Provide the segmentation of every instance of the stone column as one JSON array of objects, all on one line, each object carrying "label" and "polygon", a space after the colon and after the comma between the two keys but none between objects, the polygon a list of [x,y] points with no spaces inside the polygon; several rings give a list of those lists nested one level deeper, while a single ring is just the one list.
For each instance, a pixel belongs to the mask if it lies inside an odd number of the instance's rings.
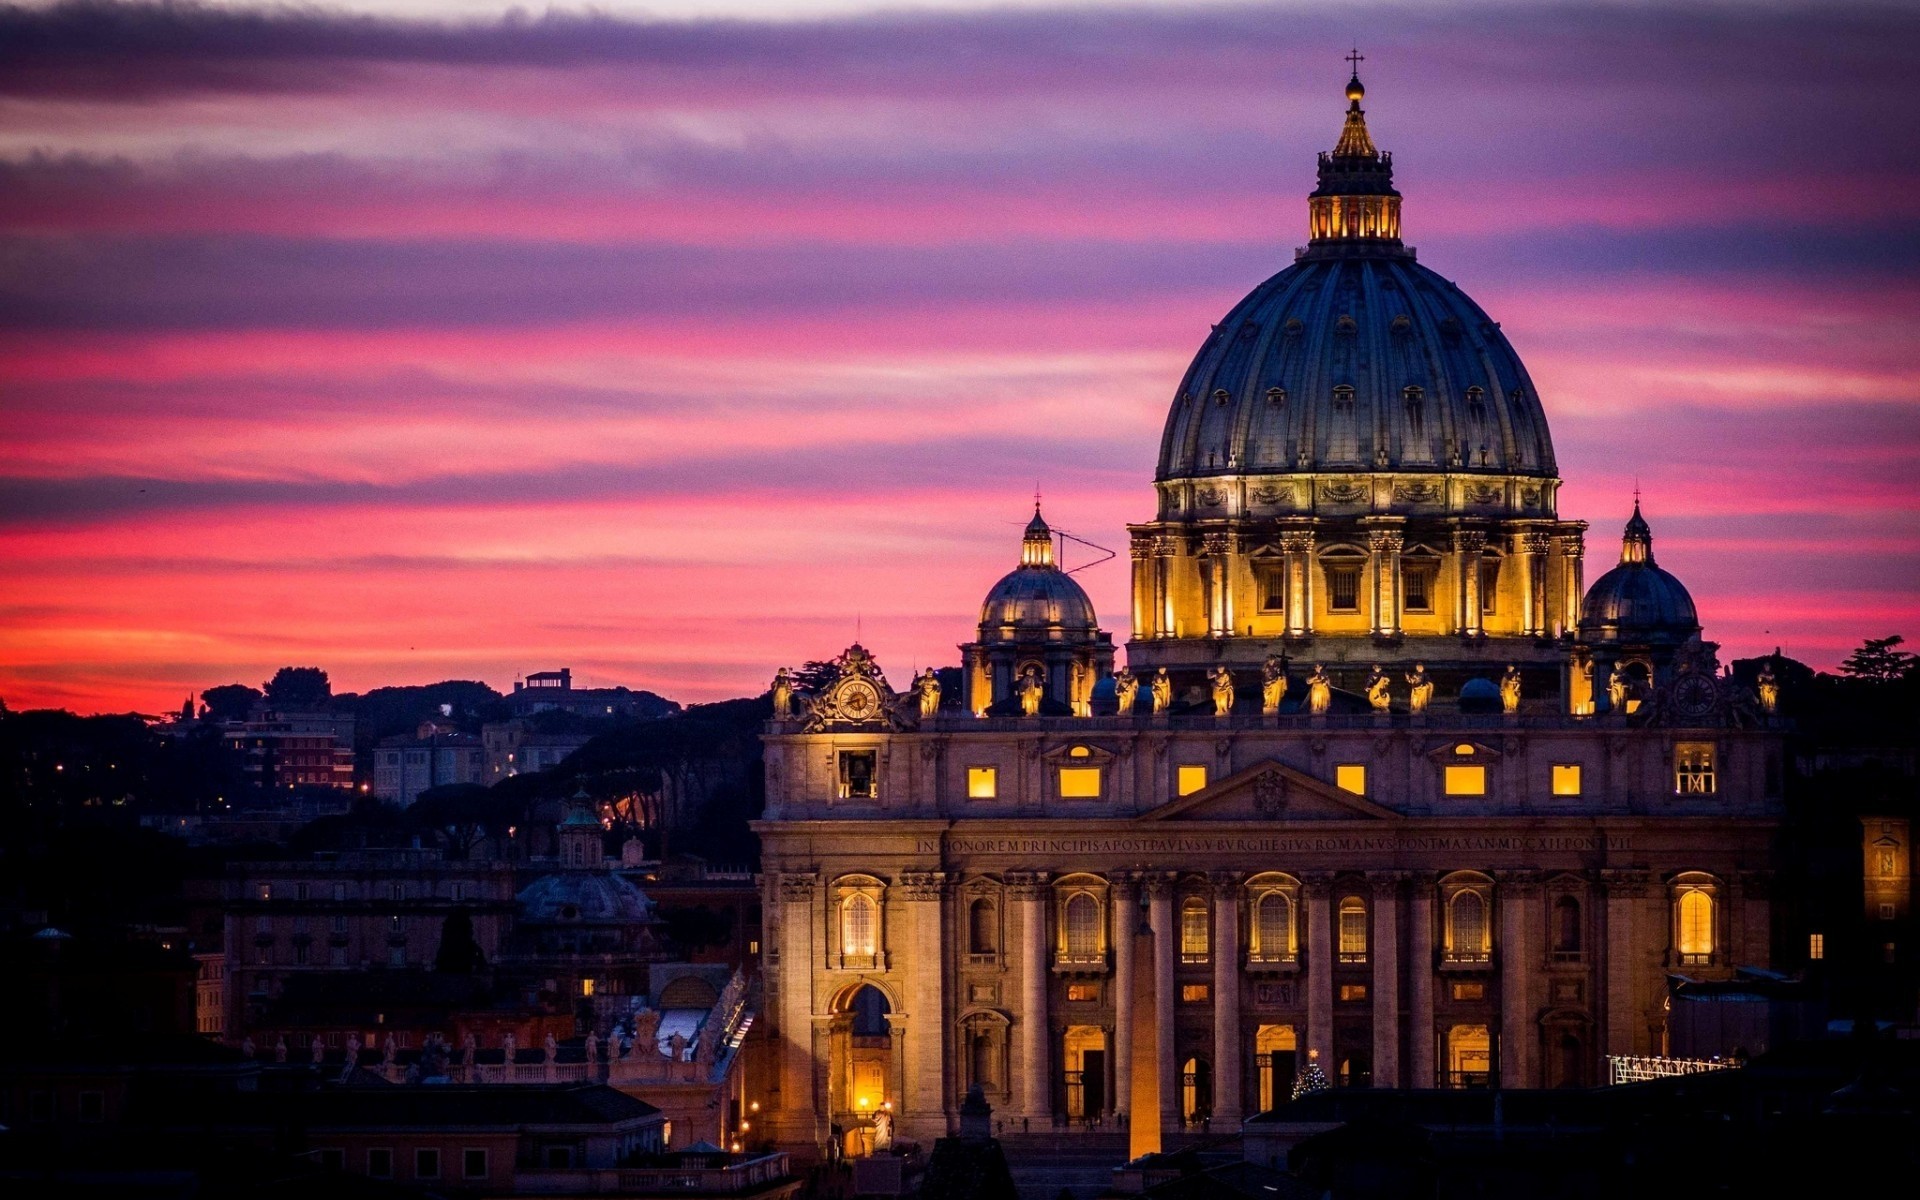
[{"label": "stone column", "polygon": [[1652,885],[1652,874],[1643,871],[1609,870],[1601,872],[1605,899],[1605,956],[1603,965],[1605,1053],[1609,1055],[1633,1055],[1649,1051],[1639,1038],[1643,1023],[1636,967],[1641,956],[1636,937],[1635,908]]},{"label": "stone column", "polygon": [[1174,1014],[1174,967],[1178,932],[1172,902],[1172,878],[1151,873],[1142,880],[1150,900],[1150,920],[1153,931],[1155,1015],[1157,1026],[1156,1048],[1157,1084],[1162,1128],[1176,1128],[1178,1123],[1180,1095]]},{"label": "stone column", "polygon": [[1202,536],[1200,565],[1206,581],[1208,636],[1223,637],[1231,632],[1227,616],[1226,587],[1227,583],[1225,565],[1228,536],[1221,533],[1209,533]]},{"label": "stone column", "polygon": [[1522,612],[1524,620],[1523,633],[1537,637],[1545,634],[1547,627],[1547,556],[1551,542],[1547,535],[1537,532],[1525,532],[1516,539],[1519,572],[1523,594]]},{"label": "stone column", "polygon": [[1535,1006],[1530,993],[1530,982],[1538,972],[1538,955],[1528,939],[1527,912],[1539,892],[1538,885],[1523,877],[1499,880],[1501,1029],[1499,1064],[1501,1087],[1522,1088],[1537,1086],[1533,1049],[1537,1037],[1534,1019]]},{"label": "stone column", "polygon": [[1010,897],[1021,907],[1020,1007],[1017,1026],[1018,1100],[1020,1113],[1039,1123],[1051,1116],[1047,981],[1048,977],[1047,914],[1049,895],[1044,873],[1010,873],[1007,877]]},{"label": "stone column", "polygon": [[947,959],[943,923],[946,876],[942,871],[904,872],[902,878],[909,938],[904,966],[907,1012],[910,1024],[903,1055],[902,1114],[905,1123],[926,1137],[945,1135],[945,1115],[953,1093],[946,1080],[946,1022],[943,1010]]},{"label": "stone column", "polygon": [[1241,1024],[1241,954],[1239,930],[1240,876],[1231,872],[1212,873],[1213,924],[1210,951],[1213,968],[1214,1035],[1213,1040],[1213,1117],[1227,1128],[1241,1120],[1244,1100],[1243,1067],[1246,1060],[1246,1041]]},{"label": "stone column", "polygon": [[1437,1079],[1435,1068],[1433,914],[1434,897],[1432,881],[1422,875],[1412,884],[1409,902],[1409,1070],[1402,1082],[1407,1086],[1421,1089],[1434,1087]]},{"label": "stone column", "polygon": [[1115,1089],[1112,1107],[1116,1113],[1125,1113],[1131,1110],[1131,1097],[1134,1014],[1134,941],[1137,932],[1139,884],[1137,878],[1126,872],[1110,877],[1113,899],[1110,943],[1113,948],[1115,1001],[1115,1036],[1113,1046],[1113,1073]]},{"label": "stone column", "polygon": [[1288,575],[1288,598],[1287,629],[1289,636],[1304,637],[1312,633],[1312,602],[1311,559],[1314,543],[1314,535],[1311,530],[1288,530],[1281,533],[1281,544]]},{"label": "stone column", "polygon": [[1387,578],[1385,590],[1388,620],[1386,630],[1390,637],[1400,637],[1403,595],[1401,554],[1404,548],[1404,535],[1398,532],[1391,532],[1386,535],[1386,552]]},{"label": "stone column", "polygon": [[1176,630],[1172,593],[1172,561],[1178,546],[1177,538],[1169,535],[1158,535],[1153,540],[1155,591],[1155,631],[1157,636],[1173,636]]},{"label": "stone column", "polygon": [[1583,567],[1584,545],[1582,533],[1578,529],[1556,535],[1554,540],[1558,547],[1561,565],[1561,590],[1557,617],[1560,627],[1556,632],[1565,632],[1577,629],[1584,592],[1583,585]]},{"label": "stone column", "polygon": [[817,1056],[812,984],[818,965],[814,951],[814,904],[817,882],[813,874],[788,872],[778,875],[778,929],[779,963],[774,973],[778,991],[780,1052],[779,1065],[781,1140],[796,1143],[813,1142],[824,1136],[825,1123],[816,1116],[821,1112],[816,1095],[816,1082],[828,1069],[828,1060]]},{"label": "stone column", "polygon": [[1485,548],[1486,534],[1478,530],[1458,530],[1454,537],[1454,547],[1461,578],[1461,615],[1459,630],[1465,636],[1480,636],[1482,632],[1483,606],[1480,593],[1481,581],[1481,559]]},{"label": "stone column", "polygon": [[1370,950],[1372,973],[1370,995],[1373,1018],[1373,1086],[1387,1088],[1400,1087],[1400,1043],[1401,1009],[1399,990],[1399,945],[1398,924],[1401,876],[1397,873],[1381,873],[1370,880],[1373,896],[1373,926]]},{"label": "stone column", "polygon": [[1154,627],[1154,583],[1152,541],[1151,537],[1135,534],[1130,541],[1132,577],[1132,637],[1139,638],[1150,636]]},{"label": "stone column", "polygon": [[1332,880],[1326,876],[1303,880],[1302,892],[1307,926],[1307,1009],[1308,1013],[1305,1052],[1317,1051],[1322,1068],[1330,1073],[1335,1070],[1332,1043],[1332,984],[1334,952],[1332,938]]},{"label": "stone column", "polygon": [[1382,601],[1382,593],[1384,586],[1384,551],[1381,532],[1375,531],[1369,535],[1369,550],[1365,573],[1369,629],[1374,636],[1381,636],[1385,630],[1385,606]]}]

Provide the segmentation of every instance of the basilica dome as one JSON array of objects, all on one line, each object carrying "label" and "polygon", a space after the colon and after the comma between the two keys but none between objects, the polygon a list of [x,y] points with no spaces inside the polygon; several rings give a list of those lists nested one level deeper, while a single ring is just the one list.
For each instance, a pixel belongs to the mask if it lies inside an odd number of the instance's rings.
[{"label": "basilica dome", "polygon": [[1676,576],[1657,566],[1653,557],[1650,529],[1637,504],[1624,532],[1621,562],[1598,579],[1586,593],[1580,626],[1581,639],[1591,643],[1661,641],[1683,641],[1701,629],[1691,594]]},{"label": "basilica dome", "polygon": [[1077,582],[1053,562],[1052,532],[1037,509],[1024,534],[1021,564],[993,585],[982,604],[980,634],[982,642],[1055,637],[1086,638],[1098,633],[1098,622],[1090,598]]},{"label": "basilica dome", "polygon": [[1229,474],[1478,471],[1552,479],[1557,474],[1546,418],[1526,370],[1496,323],[1458,287],[1416,262],[1396,241],[1391,245],[1345,248],[1346,254],[1304,252],[1299,261],[1258,286],[1217,324],[1186,372],[1166,422],[1156,477],[1161,481]]}]

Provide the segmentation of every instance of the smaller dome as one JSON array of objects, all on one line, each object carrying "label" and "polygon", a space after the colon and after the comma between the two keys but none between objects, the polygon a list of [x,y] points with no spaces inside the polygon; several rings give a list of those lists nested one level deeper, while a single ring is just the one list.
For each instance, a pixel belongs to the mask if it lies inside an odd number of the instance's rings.
[{"label": "smaller dome", "polygon": [[531,924],[648,924],[653,922],[653,904],[642,890],[619,874],[607,871],[568,871],[540,877],[517,895],[522,921]]},{"label": "smaller dome", "polygon": [[1021,564],[998,581],[987,594],[981,610],[980,641],[1043,639],[1060,635],[1076,637],[1098,633],[1098,622],[1091,600],[1077,582],[1055,564],[1053,556],[1053,535],[1036,506],[1034,517],[1024,531]]},{"label": "smaller dome", "polygon": [[1588,642],[1683,641],[1699,631],[1697,612],[1689,592],[1677,577],[1657,566],[1653,557],[1651,531],[1637,504],[1625,529],[1620,563],[1597,580],[1587,592],[1583,604],[1580,634]]},{"label": "smaller dome", "polygon": [[1350,102],[1357,103],[1364,99],[1365,93],[1364,87],[1356,73],[1351,77],[1346,89],[1346,97]]}]

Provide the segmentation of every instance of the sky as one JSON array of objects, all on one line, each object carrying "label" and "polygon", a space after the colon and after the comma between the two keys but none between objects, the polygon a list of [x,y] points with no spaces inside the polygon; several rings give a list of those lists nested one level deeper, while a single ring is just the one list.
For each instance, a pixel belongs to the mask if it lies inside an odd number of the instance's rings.
[{"label": "sky", "polygon": [[1774,648],[1829,670],[1861,639],[1920,629],[1920,12],[1891,3],[1055,4],[664,3],[507,11],[475,0],[362,0],[349,6],[0,4],[0,699],[10,707],[160,712],[217,683],[259,683],[283,664],[323,666],[339,691],[572,667],[576,679],[703,701],[759,692],[776,666],[834,656],[858,635],[892,676],[956,661],[988,586],[1012,567],[1036,486],[1050,522],[1121,556],[1078,573],[1109,630],[1127,631],[1126,522],[1149,519],[1159,431],[1185,366],[1213,323],[1302,244],[1315,155],[1338,135],[1349,44],[1360,44],[1374,139],[1394,155],[1408,241],[1500,321],[1544,397],[1562,476],[1561,515],[1589,520],[1588,580],[1611,564],[1637,482],[1662,564],[1685,580],[1724,659]]}]

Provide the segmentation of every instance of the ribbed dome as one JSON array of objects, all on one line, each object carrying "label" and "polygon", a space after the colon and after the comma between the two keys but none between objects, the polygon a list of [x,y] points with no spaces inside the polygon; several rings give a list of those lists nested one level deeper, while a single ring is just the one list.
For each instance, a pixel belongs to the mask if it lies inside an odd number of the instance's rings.
[{"label": "ribbed dome", "polygon": [[1021,565],[1000,579],[988,592],[981,611],[979,638],[983,642],[1044,639],[1074,640],[1098,633],[1098,623],[1091,601],[1081,586],[1053,562],[1052,532],[1043,519],[1036,504],[1035,515],[1024,532]]},{"label": "ribbed dome", "polygon": [[1258,287],[1230,311],[1199,350],[1182,383],[1165,426],[1157,479],[1223,474],[1340,471],[1476,471],[1554,478],[1556,469],[1545,415],[1524,366],[1495,323],[1462,291],[1400,250],[1348,244],[1343,253],[1311,252]]},{"label": "ribbed dome", "polygon": [[641,889],[618,874],[607,871],[566,871],[541,877],[522,890],[517,897],[523,922],[531,923],[586,924],[622,924],[647,923],[652,920],[652,903]]},{"label": "ribbed dome", "polygon": [[1650,530],[1637,505],[1625,529],[1621,563],[1600,577],[1587,592],[1583,604],[1580,636],[1587,642],[1683,641],[1700,629],[1697,613],[1689,592],[1677,577],[1657,566],[1652,555]]}]

